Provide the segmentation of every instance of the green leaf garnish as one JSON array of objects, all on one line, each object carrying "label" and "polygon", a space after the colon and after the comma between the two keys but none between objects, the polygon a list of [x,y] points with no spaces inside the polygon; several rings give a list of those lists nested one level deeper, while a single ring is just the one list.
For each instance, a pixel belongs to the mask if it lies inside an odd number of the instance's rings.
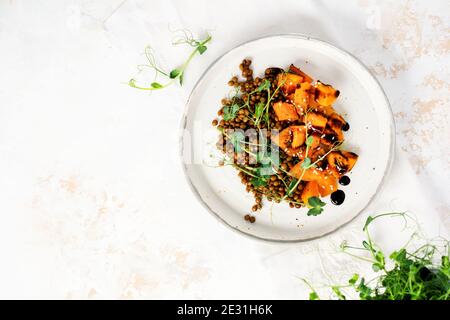
[{"label": "green leaf garnish", "polygon": [[351,285],[354,285],[357,281],[359,279],[359,275],[358,274],[354,274],[349,280],[349,284]]},{"label": "green leaf garnish", "polygon": [[313,207],[315,208],[310,208],[307,213],[307,216],[315,216],[319,215],[323,212],[323,208],[317,207]]},{"label": "green leaf garnish", "polygon": [[152,82],[151,85],[152,88],[158,89],[163,87],[164,86],[157,82]]},{"label": "green leaf garnish", "polygon": [[363,242],[362,240],[362,244],[365,249],[370,250],[372,249],[368,242],[364,240]]},{"label": "green leaf garnish", "polygon": [[310,216],[316,216],[322,213],[324,209],[322,208],[327,204],[325,203],[317,197],[310,197],[308,200],[308,204],[311,208],[308,210],[307,215]]},{"label": "green leaf garnish", "polygon": [[254,187],[266,186],[267,184],[267,179],[266,179],[263,177],[253,177],[250,181]]},{"label": "green leaf garnish", "polygon": [[380,264],[373,264],[372,267],[373,271],[376,272],[380,271],[381,269],[379,265]]},{"label": "green leaf garnish", "polygon": [[312,136],[308,136],[306,140],[306,144],[307,146],[311,146],[311,145],[313,141],[313,137]]},{"label": "green leaf garnish", "polygon": [[265,104],[261,102],[260,101],[257,105],[256,103],[254,115],[255,119],[256,119],[260,118],[264,110],[265,106]]},{"label": "green leaf garnish", "polygon": [[326,203],[322,201],[319,197],[310,197],[308,200],[308,204],[313,207],[322,207],[326,205]]},{"label": "green leaf garnish", "polygon": [[365,223],[363,227],[363,231],[365,231],[370,223],[375,219],[371,216],[368,216]]},{"label": "green leaf garnish", "polygon": [[225,106],[223,110],[223,118],[226,122],[235,118],[240,108],[240,106],[236,104],[231,105],[233,106]]},{"label": "green leaf garnish", "polygon": [[177,77],[181,74],[181,71],[179,69],[175,69],[171,71],[169,75],[170,78],[173,79]]},{"label": "green leaf garnish", "polygon": [[319,298],[317,293],[315,292],[310,292],[309,296],[309,300],[318,300],[318,298]]},{"label": "green leaf garnish", "polygon": [[301,167],[304,169],[308,169],[311,165],[311,159],[308,157],[307,156],[301,164]]},{"label": "green leaf garnish", "polygon": [[261,92],[261,91],[270,89],[271,84],[270,83],[267,79],[264,79],[262,83],[260,84],[256,90],[256,92]]},{"label": "green leaf garnish", "polygon": [[346,300],[346,298],[342,293],[340,290],[340,288],[336,286],[333,286],[332,289],[333,291],[337,296],[340,300]]},{"label": "green leaf garnish", "polygon": [[266,177],[267,177],[274,174],[274,172],[271,164],[269,163],[265,163],[267,164],[262,164],[260,167],[256,168],[256,172],[259,176]]},{"label": "green leaf garnish", "polygon": [[268,124],[270,120],[270,117],[268,112],[267,111],[264,115],[264,120],[266,124]]},{"label": "green leaf garnish", "polygon": [[207,49],[208,48],[204,45],[202,45],[200,44],[197,48],[198,52],[201,54],[203,54]]},{"label": "green leaf garnish", "polygon": [[288,186],[287,190],[287,194],[290,195],[294,191],[297,186],[298,182],[298,180],[294,178],[293,180],[292,178],[292,180]]},{"label": "green leaf garnish", "polygon": [[230,136],[230,141],[234,147],[235,151],[239,153],[240,152],[242,152],[242,148],[241,143],[244,141],[245,137],[243,133],[239,131],[234,131]]}]

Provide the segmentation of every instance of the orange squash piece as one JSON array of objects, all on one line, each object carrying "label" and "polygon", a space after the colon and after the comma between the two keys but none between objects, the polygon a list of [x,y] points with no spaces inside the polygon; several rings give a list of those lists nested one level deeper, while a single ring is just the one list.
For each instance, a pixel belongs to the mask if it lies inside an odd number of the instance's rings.
[{"label": "orange squash piece", "polygon": [[358,159],[359,156],[355,153],[347,151],[341,151],[341,154],[345,157],[346,157],[348,164],[348,171],[351,171],[356,163]]},{"label": "orange squash piece", "polygon": [[294,103],[294,101],[295,93],[292,93],[286,96],[286,101],[291,102],[289,103]]},{"label": "orange squash piece", "polygon": [[313,133],[315,134],[310,135],[312,138],[312,142],[309,148],[311,152],[318,147],[319,147],[321,140],[321,138],[319,134]]},{"label": "orange squash piece", "polygon": [[315,168],[308,168],[303,174],[303,168],[301,167],[301,163],[297,163],[294,167],[292,167],[290,171],[290,175],[298,179],[302,179],[304,181],[312,182],[316,182],[318,185],[319,192],[322,197],[328,196],[333,192],[337,190],[338,185],[337,184],[337,180],[335,176],[329,172]]},{"label": "orange squash piece", "polygon": [[300,85],[303,81],[303,77],[302,76],[291,73],[280,73],[277,77],[277,85],[280,86],[285,95],[288,95],[295,92],[295,91]]},{"label": "orange squash piece", "polygon": [[305,110],[309,107],[311,95],[309,91],[311,88],[311,84],[307,82],[304,82],[300,84],[300,88],[296,89],[295,91],[293,100],[296,107],[299,114],[304,114]]},{"label": "orange squash piece", "polygon": [[331,106],[325,106],[317,105],[313,110],[322,114],[328,118],[334,114],[335,112],[334,108]]},{"label": "orange squash piece", "polygon": [[292,104],[284,102],[277,102],[272,105],[272,107],[279,121],[294,121],[299,119],[299,117],[295,107]]},{"label": "orange squash piece", "polygon": [[334,131],[330,128],[326,127],[321,138],[321,143],[326,146],[331,147],[335,145],[344,141],[344,136],[342,130]]},{"label": "orange squash piece", "polygon": [[305,149],[303,145],[305,141],[305,126],[291,126],[284,129],[277,135],[272,136],[272,141],[277,145],[278,145],[281,150],[290,156],[294,156],[298,157],[303,158]]},{"label": "orange squash piece", "polygon": [[335,177],[339,177],[350,171],[354,166],[357,161],[358,157],[355,153],[346,151],[334,151],[327,155],[328,168],[327,168]]},{"label": "orange squash piece", "polygon": [[342,129],[346,123],[346,121],[338,114],[334,112],[334,113],[329,116],[328,118],[327,125],[334,133],[338,141],[343,141],[344,139],[344,135]]},{"label": "orange squash piece", "polygon": [[304,126],[292,126],[287,129],[290,129],[292,133],[292,141],[291,145],[294,149],[295,148],[302,146],[304,144],[306,136],[306,131]]},{"label": "orange squash piece", "polygon": [[334,112],[328,116],[328,119],[327,124],[329,127],[335,131],[342,130],[342,128],[346,123],[346,122],[342,116],[335,112]]},{"label": "orange squash piece", "polygon": [[[301,164],[300,162],[296,164],[290,169],[289,174],[297,179],[299,179],[301,175],[303,170],[301,166]],[[304,180],[303,177],[302,180]]]},{"label": "orange squash piece", "polygon": [[[323,173],[322,171],[316,168],[308,168],[303,175],[302,180],[307,181],[317,181],[321,180]],[[296,178],[300,178],[302,170],[301,172],[300,170],[300,175]]]},{"label": "orange squash piece", "polygon": [[319,191],[321,196],[324,197],[329,195],[338,189],[338,185],[336,177],[326,171],[322,171],[324,172],[320,180],[317,181],[317,182],[319,186]]},{"label": "orange squash piece", "polygon": [[[308,154],[308,157],[312,160],[310,161],[314,162],[318,160],[323,157],[326,153],[326,149],[321,147],[320,148],[316,148],[312,149],[311,150]],[[320,160],[317,164],[318,167],[322,167],[323,166],[326,159]]]},{"label": "orange squash piece", "polygon": [[317,197],[320,195],[318,183],[314,181],[311,181],[306,184],[302,191],[301,197],[302,201],[305,205],[309,207],[308,200],[312,197]]},{"label": "orange squash piece", "polygon": [[314,98],[320,105],[324,106],[328,106],[332,105],[339,95],[340,94],[339,90],[334,89],[331,85],[325,84],[319,81],[317,81],[315,85],[315,89]]},{"label": "orange squash piece", "polygon": [[289,72],[302,76],[304,80],[305,81],[309,83],[310,83],[314,80],[311,77],[302,71],[297,67],[292,64],[291,64],[289,68]]},{"label": "orange squash piece", "polygon": [[319,113],[313,112],[309,112],[306,116],[305,123],[317,129],[323,130],[325,127],[327,123],[327,118]]},{"label": "orange squash piece", "polygon": [[290,169],[289,174],[297,179],[301,179],[299,178],[301,177],[303,181],[317,181],[321,179],[321,175],[323,175],[322,171],[316,168],[311,168],[307,169],[303,175],[302,177],[303,169],[301,166],[301,162],[299,162]]}]

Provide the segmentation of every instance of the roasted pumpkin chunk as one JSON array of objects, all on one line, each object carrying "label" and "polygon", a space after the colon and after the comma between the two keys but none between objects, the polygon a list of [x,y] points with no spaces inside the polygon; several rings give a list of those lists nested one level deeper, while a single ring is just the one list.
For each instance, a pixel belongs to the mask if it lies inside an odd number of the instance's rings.
[{"label": "roasted pumpkin chunk", "polygon": [[289,72],[302,76],[304,81],[310,83],[314,80],[312,78],[297,67],[292,64],[291,64],[289,68]]},{"label": "roasted pumpkin chunk", "polygon": [[303,181],[316,182],[318,185],[319,192],[322,197],[330,195],[332,192],[336,191],[338,187],[336,178],[334,175],[327,171],[316,168],[308,168],[303,174],[303,169],[300,162],[292,168],[289,173],[293,176],[298,179],[301,177]]},{"label": "roasted pumpkin chunk", "polygon": [[305,131],[306,131],[304,126],[292,126],[286,129],[290,129],[292,133],[292,141],[291,146],[294,148],[299,147],[303,145],[305,141],[306,135]]},{"label": "roasted pumpkin chunk", "polygon": [[356,163],[358,159],[359,156],[356,154],[352,152],[346,151],[340,151],[343,156],[346,157],[346,158],[348,162],[348,171],[351,171]]},{"label": "roasted pumpkin chunk", "polygon": [[324,106],[328,106],[332,105],[339,95],[340,94],[339,90],[334,89],[331,85],[325,84],[319,81],[317,81],[315,85],[314,99],[321,105]]},{"label": "roasted pumpkin chunk", "polygon": [[327,117],[328,117],[332,116],[335,112],[334,108],[331,106],[327,106],[317,105],[317,106],[313,108],[313,110],[322,114]]},{"label": "roasted pumpkin chunk", "polygon": [[311,151],[312,151],[318,147],[319,147],[321,140],[321,136],[319,134],[315,133],[310,135],[312,138],[312,142],[309,148],[310,150]]},{"label": "roasted pumpkin chunk", "polygon": [[320,130],[323,130],[325,127],[327,123],[327,118],[321,114],[316,112],[311,112],[307,113],[305,121],[306,121],[306,124]]},{"label": "roasted pumpkin chunk", "polygon": [[308,156],[311,160],[311,162],[315,162],[318,161],[317,164],[318,167],[322,167],[326,166],[326,159],[324,159],[324,157],[326,153],[326,149],[319,145],[320,147],[311,148],[311,150],[308,154]]},{"label": "roasted pumpkin chunk", "polygon": [[307,205],[309,208],[309,204],[308,202],[309,198],[314,197],[318,197],[320,194],[319,189],[319,185],[314,181],[309,181],[305,186],[302,191],[301,198],[303,203]]},{"label": "roasted pumpkin chunk", "polygon": [[344,120],[342,116],[335,112],[334,112],[328,116],[328,120],[327,125],[332,129],[335,131],[340,130],[346,125],[346,121]]},{"label": "roasted pumpkin chunk", "polygon": [[[310,168],[304,171],[306,172],[303,175],[302,180],[307,181],[316,181],[320,180],[322,175],[323,175],[323,171],[320,170],[316,168]],[[303,172],[303,169],[300,164],[296,170],[293,170],[298,164],[292,168],[290,172],[293,176],[297,178],[297,179],[300,178]]]},{"label": "roasted pumpkin chunk", "polygon": [[286,101],[291,102],[289,103],[294,103],[294,101],[295,93],[292,93],[286,96]]},{"label": "roasted pumpkin chunk", "polygon": [[319,191],[321,196],[324,197],[329,195],[338,189],[338,183],[336,177],[326,171],[324,171],[324,173],[321,177],[321,179],[317,181],[317,182],[319,186]]},{"label": "roasted pumpkin chunk", "polygon": [[300,88],[296,89],[295,91],[293,100],[296,107],[299,114],[304,114],[304,113],[308,108],[310,104],[311,96],[310,92],[311,86],[311,84],[307,82],[304,82],[300,84]]},{"label": "roasted pumpkin chunk", "polygon": [[305,149],[303,145],[305,141],[305,126],[291,126],[284,129],[277,135],[272,136],[272,140],[275,144],[279,146],[280,149],[289,155],[303,158],[304,153]]},{"label": "roasted pumpkin chunk", "polygon": [[288,95],[294,93],[295,91],[300,85],[303,81],[303,77],[299,75],[291,73],[280,73],[277,77],[277,85],[282,87],[281,88],[281,89],[285,95]]},{"label": "roasted pumpkin chunk", "polygon": [[294,121],[299,119],[299,116],[294,105],[284,102],[277,102],[272,105],[272,107],[279,121]]},{"label": "roasted pumpkin chunk", "polygon": [[344,151],[333,151],[327,156],[328,168],[327,168],[331,173],[337,177],[339,177],[350,171],[354,166],[359,156],[352,152]]},{"label": "roasted pumpkin chunk", "polygon": [[321,137],[321,143],[325,145],[325,146],[332,147],[339,143],[343,142],[344,140],[344,136],[342,130],[334,131],[330,128],[327,127],[323,132],[323,134]]},{"label": "roasted pumpkin chunk", "polygon": [[333,132],[335,136],[338,141],[343,141],[344,139],[344,135],[342,129],[346,125],[346,121],[339,114],[335,113],[332,113],[328,118],[327,125]]}]

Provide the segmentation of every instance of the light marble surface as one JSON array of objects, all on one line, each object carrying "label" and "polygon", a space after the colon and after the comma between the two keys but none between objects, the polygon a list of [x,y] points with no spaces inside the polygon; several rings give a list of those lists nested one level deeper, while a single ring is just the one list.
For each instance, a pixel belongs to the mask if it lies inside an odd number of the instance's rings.
[{"label": "light marble surface", "polygon": [[[392,210],[408,210],[417,217],[426,237],[447,236],[450,230],[450,146],[449,111],[450,13],[448,1],[288,1],[178,1],[94,0],[72,1],[28,1],[4,0],[0,3],[0,39],[2,50],[0,62],[0,250],[0,298],[118,298],[131,299],[156,298],[306,298],[308,290],[296,277],[307,277],[318,283],[344,280],[355,271],[365,272],[371,268],[338,253],[341,240],[358,241],[362,238],[361,226],[367,214]],[[179,121],[187,97],[195,82],[208,65],[232,46],[262,35],[288,32],[304,33],[329,41],[348,50],[367,64],[383,85],[392,105],[397,127],[397,153],[393,169],[383,189],[367,211],[344,229],[321,240],[292,246],[274,245],[252,241],[230,231],[210,217],[191,194],[183,176],[177,155]],[[168,68],[181,62],[187,50],[170,46],[171,29],[186,28],[200,34],[207,29],[214,37],[206,55],[193,61],[187,73],[185,85],[150,94],[131,89],[124,84],[135,72],[135,66],[143,62],[142,49],[150,43],[157,51],[159,61]],[[375,226],[374,235],[388,250],[404,244],[400,221],[390,220]]]}]

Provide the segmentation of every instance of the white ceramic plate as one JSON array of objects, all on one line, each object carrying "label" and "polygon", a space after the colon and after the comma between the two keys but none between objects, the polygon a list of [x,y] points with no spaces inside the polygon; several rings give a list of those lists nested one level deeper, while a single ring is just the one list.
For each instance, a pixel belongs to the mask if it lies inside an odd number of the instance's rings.
[{"label": "white ceramic plate", "polygon": [[[300,35],[277,35],[257,39],[243,44],[227,52],[209,67],[195,86],[188,101],[182,125],[183,133],[181,147],[184,169],[194,193],[209,212],[234,230],[258,239],[282,242],[293,242],[307,240],[323,236],[337,229],[354,218],[367,206],[378,190],[390,166],[394,145],[394,123],[388,100],[379,84],[362,63],[348,53],[325,42]],[[345,133],[345,149],[359,154],[359,160],[349,175],[351,179],[350,185],[341,188],[346,194],[345,202],[339,206],[332,205],[327,198],[325,209],[321,215],[308,217],[306,213],[307,209],[292,209],[285,203],[275,204],[270,212],[271,204],[266,202],[262,211],[252,214],[256,216],[256,222],[251,224],[244,220],[244,216],[250,212],[254,200],[251,194],[246,193],[234,169],[230,167],[211,167],[214,163],[213,158],[218,155],[215,146],[218,135],[217,130],[211,127],[211,121],[216,118],[221,99],[229,95],[231,90],[227,83],[232,76],[240,73],[238,67],[243,58],[251,58],[255,76],[262,75],[266,67],[287,67],[292,63],[322,82],[331,84],[340,91],[340,95],[334,106],[337,111],[343,115],[350,125],[350,130]]]}]

